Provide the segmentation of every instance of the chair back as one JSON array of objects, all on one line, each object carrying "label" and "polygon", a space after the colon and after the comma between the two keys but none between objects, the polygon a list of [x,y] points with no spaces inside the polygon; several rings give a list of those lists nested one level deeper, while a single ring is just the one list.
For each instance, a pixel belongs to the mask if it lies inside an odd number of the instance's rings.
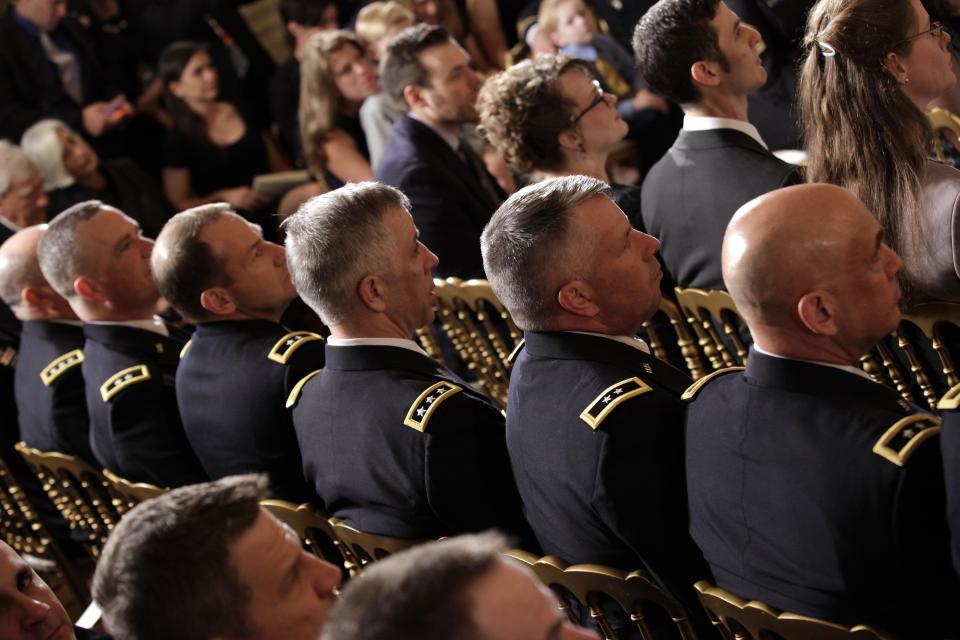
[{"label": "chair back", "polygon": [[943,146],[945,141],[943,137],[945,135],[949,142],[960,148],[960,118],[955,114],[947,109],[939,108],[935,108],[926,112],[927,119],[934,133],[934,150],[937,160],[941,161],[945,161],[947,155]]},{"label": "chair back", "polygon": [[562,609],[576,622],[565,602],[565,595],[574,598],[598,624],[608,640],[619,640],[620,632],[608,618],[604,603],[614,603],[627,614],[643,640],[654,640],[654,635],[646,620],[645,606],[653,605],[665,612],[673,622],[680,637],[684,640],[695,640],[697,636],[690,623],[686,612],[675,598],[660,588],[645,572],[639,571],[630,572],[594,564],[571,565],[553,556],[538,558],[524,551],[508,551],[507,555],[527,565],[544,585],[552,589],[558,596]]},{"label": "chair back", "polygon": [[[694,288],[684,288],[679,287],[675,289],[679,305],[696,335],[699,347],[714,371],[731,366],[745,366],[748,352],[747,346],[740,334],[741,327],[746,327],[729,293],[720,290],[710,291]],[[717,330],[722,327],[723,335]]]},{"label": "chair back", "polygon": [[[670,338],[675,340],[691,377],[696,380],[702,377],[708,373],[684,315],[676,303],[666,298],[661,299],[657,313],[662,314],[667,318],[674,335]],[[655,356],[664,361],[670,361],[665,348],[665,336],[660,335],[653,321],[647,321],[643,325],[649,339],[651,348]]]},{"label": "chair back", "polygon": [[725,640],[883,640],[884,636],[868,626],[847,627],[818,619],[789,613],[779,613],[759,601],[746,601],[706,581],[699,581],[695,586],[699,598],[711,621]]},{"label": "chair back", "polygon": [[276,499],[265,499],[259,504],[278,519],[292,528],[298,535],[306,548],[316,555],[349,571],[345,557],[340,548],[340,544],[335,535],[330,516],[318,507],[306,503],[298,505],[288,501]]},{"label": "chair back", "polygon": [[355,576],[359,574],[366,565],[391,555],[430,541],[423,539],[408,539],[368,533],[360,531],[344,523],[336,518],[331,518],[331,523],[341,551],[347,562],[350,575]]},{"label": "chair back", "polygon": [[139,503],[164,494],[170,489],[146,483],[135,483],[120,477],[109,470],[104,468],[103,474],[107,482],[113,505],[121,515],[125,514]]},{"label": "chair back", "polygon": [[39,479],[44,490],[74,532],[82,536],[83,543],[93,557],[98,557],[110,532],[119,520],[121,515],[112,504],[106,480],[100,472],[79,458],[71,455],[55,452],[44,452],[21,443],[15,444],[16,448]]}]

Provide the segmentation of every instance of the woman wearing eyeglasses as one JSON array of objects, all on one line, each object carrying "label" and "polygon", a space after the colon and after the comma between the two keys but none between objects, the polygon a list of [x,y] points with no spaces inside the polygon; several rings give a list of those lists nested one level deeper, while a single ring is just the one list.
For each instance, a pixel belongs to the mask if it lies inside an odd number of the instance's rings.
[{"label": "woman wearing eyeglasses", "polygon": [[923,112],[930,103],[956,83],[948,50],[949,36],[937,22],[932,23],[920,0],[885,1],[867,0],[821,0],[810,11],[805,42],[808,51],[801,75],[799,98],[808,156],[807,180],[837,184],[852,190],[876,216],[884,229],[886,242],[900,254],[905,264],[900,281],[907,303],[935,300],[960,301],[960,171],[928,159],[932,133]]}]

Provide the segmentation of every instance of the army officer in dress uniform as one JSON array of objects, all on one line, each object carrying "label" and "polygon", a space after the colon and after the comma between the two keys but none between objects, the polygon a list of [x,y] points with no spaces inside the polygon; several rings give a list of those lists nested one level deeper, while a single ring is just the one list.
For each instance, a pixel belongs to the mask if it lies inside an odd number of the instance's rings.
[{"label": "army officer in dress uniform", "polygon": [[84,324],[85,343],[82,370],[85,382],[92,451],[102,465],[126,479],[170,487],[204,481],[206,477],[184,434],[175,398],[174,377],[183,340],[171,335],[171,328],[153,315],[160,296],[151,273],[149,259],[154,242],[140,235],[138,223],[118,210],[95,200],[73,205],[53,219],[39,245],[38,256],[43,274],[56,291],[65,297]]},{"label": "army officer in dress uniform", "polygon": [[300,503],[314,496],[305,479],[291,415],[284,404],[295,383],[310,372],[323,366],[323,339],[308,331],[290,331],[279,323],[286,308],[297,295],[287,268],[283,247],[264,240],[261,229],[235,213],[225,202],[191,208],[171,218],[159,235],[150,260],[161,294],[181,315],[198,327],[183,352],[176,376],[177,398],[186,434],[205,469],[212,479],[250,472],[267,472],[272,496]]},{"label": "army officer in dress uniform", "polygon": [[736,213],[725,235],[721,261],[725,282],[755,341],[745,370],[719,371],[699,381],[688,391],[687,454],[691,530],[720,586],[745,599],[758,599],[775,608],[845,624],[866,623],[903,639],[957,637],[960,621],[954,611],[960,592],[950,565],[939,442],[940,421],[903,401],[896,392],[873,381],[857,367],[859,358],[898,325],[900,257],[884,243],[880,225],[852,193],[832,185],[812,184],[778,190],[749,202]]},{"label": "army officer in dress uniform", "polygon": [[285,224],[288,262],[299,293],[330,328],[325,368],[306,377],[289,399],[308,477],[331,513],[363,531],[407,538],[435,537],[495,527],[522,535],[525,526],[506,451],[503,415],[482,396],[426,355],[411,338],[417,328],[432,321],[434,301],[432,271],[439,261],[419,240],[406,197],[393,187],[370,182],[350,185],[307,201]]}]

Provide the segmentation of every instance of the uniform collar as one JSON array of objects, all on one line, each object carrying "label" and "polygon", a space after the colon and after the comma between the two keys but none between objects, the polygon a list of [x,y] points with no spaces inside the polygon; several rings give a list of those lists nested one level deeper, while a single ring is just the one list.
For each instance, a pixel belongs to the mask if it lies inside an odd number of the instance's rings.
[{"label": "uniform collar", "polygon": [[280,331],[288,331],[283,326],[270,320],[258,319],[243,319],[236,320],[204,322],[197,325],[194,335],[198,337],[206,336],[262,333],[276,333]]},{"label": "uniform collar", "polygon": [[[370,370],[397,369],[414,371],[431,375],[451,375],[448,371],[421,351],[400,346],[383,344],[360,344],[349,346],[342,346],[335,344],[335,339],[329,339],[325,346],[326,368],[340,370]],[[359,339],[364,340],[390,340],[388,339]]]},{"label": "uniform collar", "polygon": [[134,328],[152,332],[167,337],[171,336],[169,330],[162,320],[156,315],[151,318],[147,319],[124,321],[92,321],[85,323],[90,325],[109,326],[120,326]]},{"label": "uniform collar", "polygon": [[327,339],[327,344],[338,347],[379,346],[394,347],[406,349],[427,357],[429,357],[427,353],[415,342],[409,339],[387,338],[335,338],[331,337]]},{"label": "uniform collar", "polygon": [[853,366],[819,361],[798,359],[788,357],[766,351],[754,344],[753,349],[758,353],[774,358],[778,358],[786,360],[794,360],[800,362],[804,362],[821,366],[830,367],[862,377],[872,382],[876,382],[863,370]]},{"label": "uniform collar", "polygon": [[570,333],[599,337],[615,341],[639,350],[646,354],[650,355],[650,349],[646,342],[638,337],[632,336],[617,335],[603,334],[591,332],[571,331]]}]

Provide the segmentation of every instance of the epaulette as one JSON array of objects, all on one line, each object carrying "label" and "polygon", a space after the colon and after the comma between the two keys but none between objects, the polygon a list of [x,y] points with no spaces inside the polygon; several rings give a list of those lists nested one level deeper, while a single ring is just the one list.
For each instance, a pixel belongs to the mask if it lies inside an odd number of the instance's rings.
[{"label": "epaulette", "polygon": [[192,340],[188,340],[184,345],[180,351],[179,356],[180,359],[183,359],[192,345]]},{"label": "epaulette", "polygon": [[75,349],[56,358],[41,371],[40,375],[42,383],[46,386],[49,386],[59,377],[72,368],[80,364],[85,360],[82,349]]},{"label": "epaulette", "polygon": [[521,339],[521,340],[513,350],[512,350],[507,359],[507,362],[512,365],[515,359],[523,347],[525,343],[525,339]]},{"label": "epaulette", "polygon": [[703,387],[710,381],[716,378],[726,374],[738,371],[743,371],[746,367],[738,366],[721,369],[710,373],[700,378],[688,387],[681,396],[681,400],[686,401],[692,401]]},{"label": "epaulette", "polygon": [[463,388],[449,381],[442,381],[430,386],[418,396],[409,409],[404,420],[404,424],[421,432],[425,431],[430,419],[439,405],[451,396],[461,392]]},{"label": "epaulette", "polygon": [[581,419],[589,425],[593,430],[597,430],[606,417],[620,404],[633,397],[652,391],[652,388],[637,377],[632,377],[616,383],[603,390],[580,415]]},{"label": "epaulette", "polygon": [[898,466],[903,466],[907,460],[922,442],[940,433],[941,428],[939,419],[926,414],[913,414],[897,421],[886,431],[874,445],[872,451]]},{"label": "epaulette", "polygon": [[940,400],[937,405],[937,409],[941,411],[950,410],[954,410],[960,407],[960,383],[951,388]]},{"label": "epaulette", "polygon": [[132,385],[151,379],[150,371],[146,365],[140,364],[121,370],[109,378],[100,386],[100,392],[103,400],[107,402],[122,390]]},{"label": "epaulette", "polygon": [[303,388],[307,382],[322,371],[322,369],[313,371],[302,378],[296,383],[290,392],[285,403],[285,407],[289,409],[295,406],[299,399],[299,396]]},{"label": "epaulette", "polygon": [[268,355],[269,360],[282,364],[286,364],[297,350],[304,344],[314,341],[323,341],[323,337],[315,333],[307,331],[293,331],[280,338],[271,349]]}]

